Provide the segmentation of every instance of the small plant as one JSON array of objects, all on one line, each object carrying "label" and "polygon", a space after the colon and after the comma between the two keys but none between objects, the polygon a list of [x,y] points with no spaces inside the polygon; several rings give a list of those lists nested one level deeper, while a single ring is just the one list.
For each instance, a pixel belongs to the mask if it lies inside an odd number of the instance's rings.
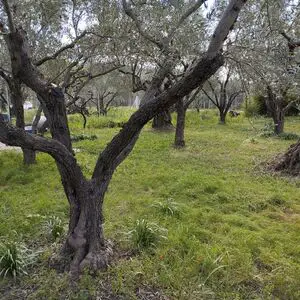
[{"label": "small plant", "polygon": [[17,276],[24,274],[28,275],[27,274],[27,268],[31,265],[36,261],[37,253],[34,252],[28,249],[25,245],[14,242],[9,242],[0,245],[0,277],[12,276],[15,280]]},{"label": "small plant", "polygon": [[127,233],[128,238],[132,243],[135,248],[140,251],[141,250],[145,249],[154,248],[161,238],[166,239],[166,238],[162,233],[166,231],[166,230],[153,223],[148,223],[146,220],[142,219],[141,220],[137,220],[134,225],[134,228]]},{"label": "small plant", "polygon": [[46,233],[50,236],[55,240],[63,234],[64,230],[63,222],[62,221],[59,217],[55,216],[50,216],[50,218],[46,220],[43,224],[43,227]]},{"label": "small plant", "polygon": [[179,211],[178,203],[173,200],[172,198],[168,198],[167,200],[163,201],[156,201],[152,206],[160,211],[162,214],[172,216],[179,216],[181,213],[180,209]]},{"label": "small plant", "polygon": [[270,123],[266,123],[262,129],[261,130],[261,134],[260,132],[259,136],[264,137],[271,137],[275,135],[274,130],[274,124]]},{"label": "small plant", "polygon": [[88,135],[84,134],[80,134],[78,135],[73,135],[71,136],[71,140],[74,142],[85,140],[96,140],[98,137],[95,135]]},{"label": "small plant", "polygon": [[281,207],[286,207],[288,205],[287,201],[283,199],[283,198],[278,195],[275,195],[271,197],[268,201],[268,203],[274,206]]},{"label": "small plant", "polygon": [[295,140],[299,139],[299,135],[295,133],[283,133],[285,132],[281,133],[277,136],[281,139],[286,140]]}]

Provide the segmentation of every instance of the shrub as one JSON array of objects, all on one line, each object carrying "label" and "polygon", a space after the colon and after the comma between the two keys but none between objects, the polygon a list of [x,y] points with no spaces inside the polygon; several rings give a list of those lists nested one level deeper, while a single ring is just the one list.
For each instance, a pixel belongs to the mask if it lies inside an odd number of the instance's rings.
[{"label": "shrub", "polygon": [[0,245],[0,276],[4,277],[8,276],[12,276],[14,279],[18,276],[23,274],[27,274],[27,268],[31,265],[36,261],[37,253],[34,252],[28,249],[25,245],[14,242],[8,242]]}]

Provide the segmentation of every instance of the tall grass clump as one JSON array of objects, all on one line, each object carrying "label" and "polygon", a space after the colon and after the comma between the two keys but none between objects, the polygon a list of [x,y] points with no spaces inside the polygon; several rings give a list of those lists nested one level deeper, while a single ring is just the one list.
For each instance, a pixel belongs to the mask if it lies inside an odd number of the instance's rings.
[{"label": "tall grass clump", "polygon": [[0,276],[3,277],[10,276],[15,279],[19,276],[24,274],[27,275],[28,268],[35,262],[38,254],[29,249],[25,245],[15,242],[8,242],[0,244]]},{"label": "tall grass clump", "polygon": [[167,231],[156,224],[154,223],[148,223],[146,220],[142,219],[138,219],[135,223],[133,227],[130,231],[126,233],[128,239],[132,244],[135,249],[139,251],[148,249],[155,248],[158,243],[161,239],[166,239],[166,236],[163,234]]}]

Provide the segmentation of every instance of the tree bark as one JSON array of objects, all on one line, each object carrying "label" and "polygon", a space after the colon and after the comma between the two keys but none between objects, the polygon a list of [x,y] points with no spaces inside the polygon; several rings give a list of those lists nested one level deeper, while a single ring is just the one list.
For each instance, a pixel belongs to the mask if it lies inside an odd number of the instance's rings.
[{"label": "tree bark", "polygon": [[283,133],[284,129],[284,112],[282,111],[278,111],[273,114],[274,127],[274,133],[277,135]]},{"label": "tree bark", "polygon": [[219,110],[219,124],[224,125],[226,124],[226,112],[225,112],[221,110]]},{"label": "tree bark", "polygon": [[158,130],[169,130],[174,129],[172,122],[171,114],[169,110],[165,110],[160,113],[156,115],[153,119],[152,128]]},{"label": "tree bark", "polygon": [[180,99],[177,103],[176,107],[177,111],[177,121],[176,126],[175,139],[174,146],[179,148],[184,147],[185,147],[185,141],[184,136],[185,124],[186,110],[184,106],[184,100],[182,99]]},{"label": "tree bark", "polygon": [[109,258],[112,252],[112,250],[107,244],[104,238],[103,227],[103,211],[102,211],[104,196],[111,178],[111,176],[102,181],[100,185],[93,181],[84,180],[76,190],[76,196],[70,195],[68,196],[73,197],[70,207],[70,216],[69,231],[67,240],[67,244],[65,248],[67,255],[70,251],[73,258],[70,266],[70,270],[73,275],[78,275],[85,267],[89,267],[93,269],[104,269],[108,266]]},{"label": "tree bark", "polygon": [[[19,80],[15,78],[13,78],[11,86],[10,86],[12,98],[12,104],[14,108],[16,119],[16,126],[19,128],[24,129],[25,127],[24,109],[23,104],[23,96],[21,88],[21,84]],[[36,156],[34,151],[27,149],[22,147],[23,157],[23,163],[26,165],[34,164],[36,161]]]},{"label": "tree bark", "polygon": [[299,176],[300,174],[300,142],[296,142],[298,143],[291,145],[287,152],[282,155],[279,157],[277,157],[271,165],[271,169],[290,175],[295,176]]},{"label": "tree bark", "polygon": [[276,96],[273,92],[270,86],[268,86],[267,89],[266,105],[268,110],[272,117],[274,124],[274,133],[277,135],[283,133],[284,127],[284,108],[283,99],[276,97]]}]

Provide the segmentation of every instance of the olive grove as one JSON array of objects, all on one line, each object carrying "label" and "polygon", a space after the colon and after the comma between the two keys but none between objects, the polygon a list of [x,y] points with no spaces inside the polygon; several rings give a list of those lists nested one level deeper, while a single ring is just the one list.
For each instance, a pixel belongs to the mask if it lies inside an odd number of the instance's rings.
[{"label": "olive grove", "polygon": [[[130,118],[121,130],[108,144],[104,149],[99,149],[99,155],[91,178],[85,178],[74,154],[71,141],[66,110],[66,86],[62,83],[55,84],[45,63],[59,56],[64,48],[55,49],[55,43],[47,44],[52,40],[47,38],[48,30],[44,32],[45,38],[42,43],[50,54],[44,58],[34,53],[31,48],[38,43],[39,39],[26,32],[22,26],[22,18],[18,18],[13,11],[18,9],[18,4],[27,5],[21,2],[11,6],[7,0],[2,0],[2,8],[3,22],[1,26],[1,35],[5,43],[9,63],[2,71],[4,76],[9,75],[16,87],[12,87],[12,91],[20,92],[20,85],[24,85],[36,93],[49,124],[52,138],[46,138],[24,132],[23,124],[19,124],[15,127],[0,120],[0,141],[12,146],[19,146],[26,150],[46,152],[55,159],[59,171],[66,196],[70,206],[70,217],[68,235],[63,251],[66,256],[73,257],[69,269],[74,276],[83,268],[87,266],[97,269],[106,267],[111,251],[104,238],[102,209],[105,193],[115,170],[129,154],[132,150],[139,136],[144,125],[155,116],[175,104],[207,81],[224,63],[222,51],[223,44],[233,27],[246,0],[231,0],[224,10],[215,27],[205,51],[197,56],[192,64],[178,81],[165,89],[161,89],[162,84],[166,81],[179,60],[178,54],[172,47],[171,40],[187,15],[197,7],[203,5],[205,1],[193,1],[188,5],[175,25],[165,36],[157,38],[148,31],[139,15],[139,11],[133,3],[123,0],[122,7],[113,2],[109,2],[116,14],[116,21],[124,20],[138,35],[132,40],[144,39],[157,46],[159,64],[147,87],[140,107]],[[67,69],[72,71],[73,65],[80,67],[79,60],[80,56],[94,57],[88,51],[94,51],[89,44],[94,38],[85,38],[86,48],[81,48],[77,58],[69,59]],[[77,16],[91,9],[99,9],[106,18],[104,10],[110,7],[101,7],[101,2],[90,2],[94,5],[85,5],[84,0],[78,14],[74,13],[72,22],[75,29],[79,31]],[[105,44],[97,54],[110,58],[114,50],[113,39],[105,37]],[[97,31],[91,35],[101,39],[106,35],[105,30],[119,33],[117,28],[102,28],[104,33]],[[79,51],[77,44],[79,38],[89,32],[87,30],[75,36],[75,40],[69,45]],[[111,68],[119,68],[122,63],[117,60]],[[59,18],[68,18],[68,13],[61,13]],[[166,5],[166,9],[170,9],[170,15],[174,7]],[[22,103],[19,99],[20,95],[16,95],[16,103]],[[59,45],[59,36],[56,41]],[[87,80],[92,76],[87,75]]]}]

